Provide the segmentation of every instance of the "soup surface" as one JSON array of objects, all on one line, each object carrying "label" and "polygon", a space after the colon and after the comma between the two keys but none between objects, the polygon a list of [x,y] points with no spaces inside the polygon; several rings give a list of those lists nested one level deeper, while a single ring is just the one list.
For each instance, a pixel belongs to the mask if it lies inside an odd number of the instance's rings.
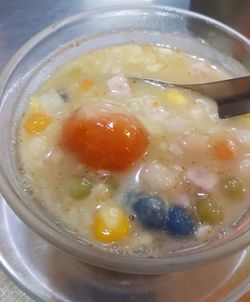
[{"label": "soup surface", "polygon": [[215,239],[219,240],[228,235],[248,208],[250,169],[250,116],[246,115],[224,120],[218,118],[216,102],[193,92],[171,87],[165,89],[129,78],[137,76],[156,78],[176,83],[194,83],[214,81],[227,78],[227,74],[206,60],[188,55],[176,49],[162,48],[154,46],[125,45],[101,49],[85,54],[62,66],[49,77],[30,98],[29,104],[21,122],[19,141],[19,156],[25,185],[34,196],[34,202],[40,203],[61,226],[80,240],[86,240],[100,247],[119,253],[158,256],[184,249],[191,249]]}]

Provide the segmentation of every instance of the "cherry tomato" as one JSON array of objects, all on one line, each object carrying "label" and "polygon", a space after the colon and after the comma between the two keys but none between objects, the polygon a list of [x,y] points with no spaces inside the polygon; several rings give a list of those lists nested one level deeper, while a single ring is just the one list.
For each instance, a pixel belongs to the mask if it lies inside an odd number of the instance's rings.
[{"label": "cherry tomato", "polygon": [[90,168],[97,170],[101,169],[116,172],[120,172],[128,169],[144,154],[148,145],[148,135],[145,129],[139,120],[131,114],[127,114],[114,112],[99,112],[90,116],[82,114],[83,109],[81,108],[72,113],[65,122],[62,129],[62,147],[67,150],[76,155],[79,160]]}]

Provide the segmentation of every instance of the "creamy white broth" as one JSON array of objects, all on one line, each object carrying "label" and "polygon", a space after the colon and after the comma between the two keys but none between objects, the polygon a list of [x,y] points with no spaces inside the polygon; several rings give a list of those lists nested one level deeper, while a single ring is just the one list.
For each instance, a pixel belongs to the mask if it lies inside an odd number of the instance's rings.
[{"label": "creamy white broth", "polygon": [[[248,133],[250,125],[250,119],[248,115],[222,121],[218,118],[216,102],[193,92],[174,88],[163,89],[138,81],[128,80],[132,76],[140,76],[156,78],[178,83],[194,83],[214,81],[227,78],[229,76],[210,62],[185,54],[178,50],[149,46],[127,45],[101,49],[84,55],[62,66],[46,80],[31,97],[21,125],[19,148],[20,161],[24,174],[24,182],[32,191],[37,202],[42,203],[61,225],[79,238],[110,249],[116,252],[147,255],[160,255],[187,248],[192,248],[229,232],[232,225],[248,206],[248,191],[250,158],[249,153],[250,138]],[[81,115],[89,117],[104,113],[117,113],[135,117],[141,124],[148,136],[148,143],[144,151],[129,167],[122,171],[111,171],[90,167],[62,146],[61,141],[63,126],[68,117],[79,108]],[[185,234],[177,234],[183,230],[172,230],[172,225],[151,228],[145,225],[133,206],[137,199],[158,198],[166,205],[166,219],[172,206],[178,206],[185,210],[192,221],[192,232]],[[207,222],[197,209],[197,202],[205,196],[207,203],[211,198],[219,208],[216,222]],[[114,237],[107,241],[97,234],[95,223],[100,227],[104,216],[109,220],[110,228],[116,228]],[[229,178],[237,178],[239,189],[239,198],[231,198],[225,190],[225,182]],[[78,180],[86,179],[83,195],[73,192],[73,197],[69,192]],[[96,214],[101,209],[101,218]],[[112,216],[108,209],[113,209]]]}]

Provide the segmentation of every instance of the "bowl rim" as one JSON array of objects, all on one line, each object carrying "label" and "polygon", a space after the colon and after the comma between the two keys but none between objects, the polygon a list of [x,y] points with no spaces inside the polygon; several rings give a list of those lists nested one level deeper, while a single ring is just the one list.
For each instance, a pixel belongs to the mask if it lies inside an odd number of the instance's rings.
[{"label": "bowl rim", "polygon": [[[250,229],[247,230],[237,238],[234,238],[229,242],[224,243],[211,249],[194,254],[185,255],[185,258],[181,255],[168,256],[163,258],[141,258],[137,256],[125,255],[117,255],[110,252],[95,248],[90,244],[83,245],[75,240],[65,236],[55,229],[50,227],[27,207],[18,196],[8,179],[0,162],[0,191],[6,201],[19,218],[33,230],[51,244],[72,255],[82,261],[93,265],[118,271],[133,273],[152,274],[164,273],[183,269],[222,258],[242,249],[248,245],[250,240]],[[186,10],[168,6],[152,5],[138,5],[124,4],[92,8],[63,19],[54,23],[38,33],[29,40],[13,55],[4,68],[0,76],[0,97],[4,96],[5,86],[16,67],[29,52],[35,46],[48,36],[58,30],[83,18],[93,16],[102,13],[112,12],[126,10],[152,10],[164,12],[168,12],[186,16],[206,22],[219,29],[239,39],[250,48],[250,42],[248,38],[230,27],[216,20],[198,13]],[[1,110],[3,103],[1,99],[0,110]]]}]

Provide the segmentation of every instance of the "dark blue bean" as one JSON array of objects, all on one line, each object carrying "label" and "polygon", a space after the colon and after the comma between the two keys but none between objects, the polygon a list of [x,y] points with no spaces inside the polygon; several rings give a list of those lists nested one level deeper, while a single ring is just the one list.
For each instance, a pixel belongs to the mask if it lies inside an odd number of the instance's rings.
[{"label": "dark blue bean", "polygon": [[167,215],[166,222],[166,229],[169,233],[173,235],[177,235],[186,236],[192,234],[194,231],[195,225],[192,217],[186,209],[180,206],[172,206],[169,210]]},{"label": "dark blue bean", "polygon": [[138,219],[145,227],[153,229],[162,229],[164,226],[166,218],[167,210],[166,204],[162,199],[157,196],[148,196],[146,197],[140,197],[135,201],[133,205],[133,209]]}]

